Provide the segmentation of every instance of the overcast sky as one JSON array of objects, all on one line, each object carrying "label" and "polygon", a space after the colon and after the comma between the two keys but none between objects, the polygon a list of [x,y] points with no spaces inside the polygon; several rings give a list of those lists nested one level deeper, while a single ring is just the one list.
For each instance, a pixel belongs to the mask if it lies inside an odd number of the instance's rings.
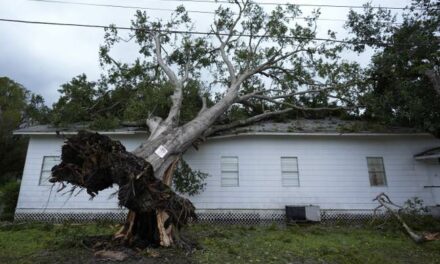
[{"label": "overcast sky", "polygon": [[[37,25],[0,22],[0,76],[6,76],[22,84],[28,89],[43,96],[50,107],[59,96],[58,89],[60,85],[69,81],[73,77],[83,73],[87,74],[90,80],[97,80],[102,70],[99,65],[98,56],[98,49],[103,40],[104,30],[58,26]],[[112,23],[118,26],[129,26],[136,9],[86,6],[23,0],[0,0],[0,18],[55,22],[108,25]],[[213,11],[218,4],[153,0],[58,0],[62,1],[133,6],[152,8],[166,8],[173,9],[182,3],[189,10]],[[330,1],[316,0],[259,0],[256,2],[267,2],[345,5],[362,5],[366,1],[354,0],[334,0]],[[323,20],[318,22],[319,33],[325,34],[329,28],[338,33],[338,38],[346,37],[342,21],[327,21]],[[338,19],[346,19],[349,8],[339,8],[321,7],[321,18]],[[212,14],[189,13],[197,25],[198,30],[209,30],[208,26],[212,19]],[[114,57],[124,61],[131,61],[136,55],[136,49],[125,46],[117,49],[112,53]],[[405,7],[410,1],[403,0],[372,0],[373,5]],[[146,10],[150,17],[166,18],[170,16],[170,11],[158,11]],[[363,55],[358,58],[354,55],[347,55],[347,59],[359,61],[364,64],[368,63],[370,55]],[[313,8],[303,6],[302,10],[306,16]],[[263,6],[269,10],[274,6]]]}]

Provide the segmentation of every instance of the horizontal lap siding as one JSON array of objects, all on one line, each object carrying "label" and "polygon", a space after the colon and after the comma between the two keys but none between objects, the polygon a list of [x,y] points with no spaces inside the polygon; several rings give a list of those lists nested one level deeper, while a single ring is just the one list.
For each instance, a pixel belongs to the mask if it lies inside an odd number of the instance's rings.
[{"label": "horizontal lap siding", "polygon": [[[190,198],[199,209],[236,208],[247,209],[280,209],[289,204],[300,205],[317,205],[327,209],[371,209],[376,205],[372,200],[379,192],[385,192],[397,203],[401,204],[409,198],[416,196],[423,199],[426,204],[433,204],[431,190],[422,188],[430,182],[425,164],[413,160],[413,155],[429,148],[439,145],[440,141],[427,137],[318,137],[254,136],[209,140],[196,151],[192,149],[185,154],[184,158],[193,168],[209,174],[205,191],[198,195]],[[71,208],[75,210],[95,208],[101,210],[117,208],[117,198],[108,198],[116,189],[103,191],[91,201],[85,191],[75,196],[62,195],[56,192],[57,185],[51,191],[51,186],[38,186],[43,156],[60,155],[62,140],[51,137],[38,136],[31,138],[24,172],[18,205],[20,209],[40,208],[65,210]],[[239,187],[221,187],[221,170],[220,166],[221,156],[237,156],[239,161]],[[388,185],[387,187],[370,187],[366,157],[378,156],[383,157]],[[281,182],[281,157],[297,157],[300,187],[282,187]],[[115,138],[122,139],[128,150],[133,150],[144,138],[140,136],[121,136]]]},{"label": "horizontal lap siding", "polygon": [[[60,156],[63,139],[52,136],[35,136],[30,138],[19,197],[17,205],[18,209],[61,209],[110,209],[117,208],[117,197],[110,198],[112,193],[118,190],[115,187],[101,192],[92,201],[85,190],[79,193],[77,189],[71,196],[68,192],[71,188],[71,184],[60,192],[57,192],[60,186],[58,183],[53,186],[39,186],[39,181],[43,159],[44,156]],[[137,147],[145,136],[139,135],[131,135],[129,136],[114,136],[113,138],[121,141],[129,151]]]},{"label": "horizontal lap siding", "polygon": [[[206,189],[202,194],[191,198],[198,208],[239,208],[280,209],[287,205],[318,205],[327,209],[373,209],[377,204],[371,200],[382,191],[389,194],[394,201],[401,204],[410,198],[416,196],[423,199],[426,204],[433,204],[432,195],[429,189],[422,188],[430,183],[423,163],[414,161],[413,155],[427,149],[438,145],[440,141],[426,137],[338,137],[283,137],[255,136],[210,140],[197,151],[191,150],[184,156],[191,167],[209,173]],[[221,187],[220,180],[220,156],[239,156],[239,187]],[[375,156],[384,157],[388,187],[370,187],[366,156]],[[281,157],[298,157],[299,179],[300,187],[282,187],[281,182]]]}]

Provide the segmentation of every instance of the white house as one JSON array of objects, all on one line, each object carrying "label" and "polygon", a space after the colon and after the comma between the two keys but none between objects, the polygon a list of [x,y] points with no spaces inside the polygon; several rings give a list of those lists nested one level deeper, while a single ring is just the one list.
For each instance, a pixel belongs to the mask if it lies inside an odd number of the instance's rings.
[{"label": "white house", "polygon": [[[266,123],[242,128],[209,138],[198,150],[191,149],[183,156],[192,168],[209,174],[204,192],[191,198],[200,214],[231,216],[243,213],[276,218],[282,216],[286,205],[315,205],[321,207],[321,212],[370,213],[378,205],[371,200],[382,191],[388,194],[395,203],[400,204],[413,197],[421,198],[426,206],[440,205],[440,148],[440,140],[428,134],[414,131],[410,129],[388,128],[379,132],[364,128],[363,123],[333,120],[298,120],[287,123]],[[16,212],[16,219],[74,216],[94,215],[123,217],[125,211],[117,207],[117,199],[110,196],[116,190],[105,190],[91,201],[86,192],[64,194],[69,188],[57,193],[58,186],[52,186],[47,180],[52,166],[58,162],[63,142],[62,135],[75,134],[75,129],[60,130],[46,126],[37,126],[15,131],[17,135],[28,135],[30,139]],[[100,132],[121,141],[128,150],[134,150],[147,136],[146,132],[132,127]]]}]

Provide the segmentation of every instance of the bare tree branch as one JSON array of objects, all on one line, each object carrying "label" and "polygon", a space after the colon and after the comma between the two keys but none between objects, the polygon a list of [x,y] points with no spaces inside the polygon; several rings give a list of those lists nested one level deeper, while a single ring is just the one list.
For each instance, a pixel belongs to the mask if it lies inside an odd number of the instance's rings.
[{"label": "bare tree branch", "polygon": [[283,51],[279,50],[277,53],[279,53],[274,55],[273,56],[264,62],[252,69],[248,69],[245,73],[245,77],[249,77],[255,74],[260,73],[266,70],[273,68],[280,68],[275,64],[283,60],[288,58],[293,55],[300,52],[306,51],[308,50],[304,49],[298,47],[295,51],[289,52],[283,55],[278,55]]},{"label": "bare tree branch", "polygon": [[163,120],[162,119],[162,118],[155,116],[151,116],[153,117],[148,117],[145,122],[149,129],[150,133],[150,138],[152,138],[152,139],[158,136],[158,135],[163,131],[158,129]]},{"label": "bare tree branch", "polygon": [[173,83],[174,87],[174,92],[172,96],[171,95],[172,104],[171,108],[163,126],[170,127],[177,125],[179,120],[181,106],[183,100],[182,83],[168,65],[165,63],[161,53],[162,49],[159,32],[154,35],[155,42],[156,58],[159,65],[168,77],[171,82]]},{"label": "bare tree branch", "polygon": [[393,203],[387,195],[383,193],[381,193],[372,200],[374,201],[378,201],[380,205],[375,210],[375,211],[380,208],[383,207],[387,209],[394,217],[396,217],[410,237],[415,243],[421,243],[429,241],[438,240],[440,239],[440,233],[425,233],[421,235],[416,233],[410,228],[399,214],[399,213],[394,210],[391,206],[395,206],[401,208],[401,207]]},{"label": "bare tree branch", "polygon": [[159,65],[165,73],[169,79],[176,87],[179,82],[178,78],[177,77],[173,71],[169,67],[165,62],[162,55],[162,46],[160,40],[160,34],[158,33],[156,33],[154,37],[155,42],[155,46],[156,58]]},{"label": "bare tree branch", "polygon": [[273,103],[287,106],[298,110],[309,111],[327,111],[346,110],[351,108],[345,107],[307,107],[293,104],[286,102],[280,102],[275,100],[270,97],[261,95],[255,95],[252,97],[259,99],[268,101]]},{"label": "bare tree branch", "polygon": [[202,112],[206,111],[207,107],[207,103],[206,98],[205,96],[201,96],[202,102],[202,107],[199,111],[198,114],[199,116]]},{"label": "bare tree branch", "polygon": [[215,126],[212,127],[205,132],[204,135],[206,137],[215,133],[219,131],[230,129],[240,126],[242,126],[257,122],[270,117],[282,114],[287,113],[294,110],[293,108],[289,108],[283,110],[271,112],[267,112],[257,115],[251,117],[246,119],[240,120],[235,121],[228,124]]},{"label": "bare tree branch", "polygon": [[[311,90],[307,90],[281,95],[269,97],[272,99],[278,99],[292,97],[297,95],[301,95],[311,93],[318,93],[339,88],[341,87],[338,87],[333,86],[331,87],[327,87],[320,89]],[[283,90],[277,90],[273,89],[271,90],[266,90],[258,91],[247,94],[244,95],[238,98],[238,101],[245,101],[260,94],[265,93],[276,91],[280,91],[281,92]]]},{"label": "bare tree branch", "polygon": [[236,72],[234,67],[232,63],[228,57],[226,53],[225,48],[229,43],[231,39],[234,34],[234,30],[238,23],[241,19],[243,12],[247,5],[248,5],[249,1],[245,1],[242,6],[238,1],[235,1],[235,2],[239,8],[239,12],[236,18],[231,26],[228,30],[229,30],[229,34],[227,36],[225,40],[224,41],[220,35],[220,33],[218,28],[217,26],[216,30],[213,29],[215,35],[219,41],[220,42],[220,46],[219,48],[222,59],[225,63],[228,69],[229,74],[231,83],[234,83],[237,79]]}]

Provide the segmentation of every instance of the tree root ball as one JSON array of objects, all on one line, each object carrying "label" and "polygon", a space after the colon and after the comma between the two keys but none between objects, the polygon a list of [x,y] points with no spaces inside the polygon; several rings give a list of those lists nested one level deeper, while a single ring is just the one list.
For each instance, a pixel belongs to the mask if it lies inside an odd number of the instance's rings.
[{"label": "tree root ball", "polygon": [[166,230],[171,224],[178,228],[187,223],[189,219],[196,218],[194,206],[189,200],[178,195],[168,186],[154,176],[153,167],[145,160],[127,151],[119,141],[115,141],[104,135],[84,131],[80,131],[77,135],[67,138],[62,148],[61,163],[52,168],[52,176],[49,181],[53,183],[60,182],[64,188],[66,183],[73,184],[72,191],[76,188],[83,188],[94,198],[100,191],[111,187],[115,184],[119,186],[118,194],[119,206],[127,208],[134,213],[130,224],[132,228],[127,228],[132,232],[131,237],[139,235],[152,242],[158,240],[157,228],[151,229],[151,225],[157,225],[156,216],[159,212],[166,213],[168,217],[163,225]]}]

